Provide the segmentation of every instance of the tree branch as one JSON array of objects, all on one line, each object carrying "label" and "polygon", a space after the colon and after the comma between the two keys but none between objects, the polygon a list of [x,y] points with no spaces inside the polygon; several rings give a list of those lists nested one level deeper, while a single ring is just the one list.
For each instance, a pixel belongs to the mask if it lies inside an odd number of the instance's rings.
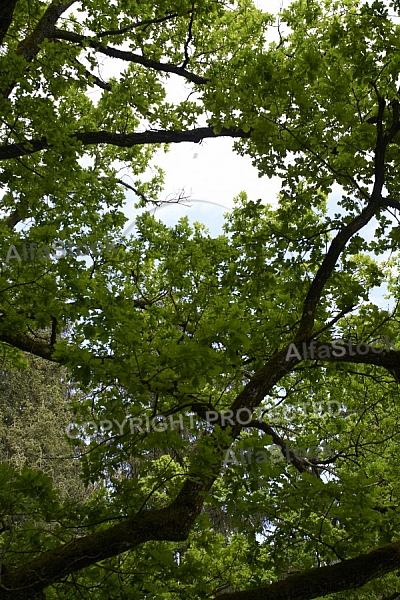
[{"label": "tree branch", "polygon": [[[333,240],[325,257],[312,282],[304,303],[302,316],[297,335],[294,341],[299,341],[311,335],[314,322],[315,311],[325,285],[333,271],[340,255],[350,238],[366,225],[371,220],[382,205],[380,197],[372,195],[370,201],[363,211],[339,232]],[[374,191],[378,194],[379,188]]]},{"label": "tree branch", "polygon": [[385,206],[387,206],[397,210],[400,210],[400,201],[389,198],[385,198],[384,201]]},{"label": "tree branch", "polygon": [[182,65],[182,68],[186,68],[189,63],[189,59],[190,60],[188,51],[189,45],[192,40],[193,36],[192,30],[194,19],[194,7],[192,4],[192,9],[190,17],[188,32],[188,36],[184,46],[184,52],[185,58]]},{"label": "tree branch", "polygon": [[[222,442],[211,433],[215,446],[214,450],[215,460],[210,473],[203,475],[198,470],[186,479],[176,499],[169,507],[159,510],[152,510],[141,512],[123,522],[100,531],[70,542],[43,554],[26,565],[13,571],[7,572],[0,588],[0,600],[7,598],[7,592],[2,593],[2,589],[10,590],[23,588],[24,598],[32,598],[44,588],[63,577],[110,557],[119,554],[150,540],[185,541],[195,519],[202,509],[204,498],[211,488],[221,469],[221,454],[230,446],[231,440],[239,434],[243,426],[235,423],[229,439]],[[251,380],[237,398],[236,405],[244,404],[250,408],[258,405],[267,392],[291,367],[300,362],[297,357],[285,362],[286,348],[273,356],[265,366]],[[14,345],[17,340],[9,335],[5,341]],[[32,352],[33,348],[26,350]]]},{"label": "tree branch", "polygon": [[[63,577],[107,558],[125,552],[149,540],[185,541],[196,516],[200,513],[205,495],[210,489],[220,470],[219,454],[231,444],[229,440],[222,443],[215,438],[215,460],[211,473],[199,479],[199,473],[186,480],[175,501],[168,508],[141,512],[123,522],[87,536],[75,540],[43,554],[23,567],[6,573],[0,593],[0,600],[7,597],[7,592],[2,593],[2,589],[24,589],[25,598],[31,598],[47,586]],[[363,556],[340,564],[309,571],[256,590],[222,595],[226,600],[306,600],[330,593],[361,586],[373,579],[400,567],[400,542]],[[255,408],[273,386],[301,360],[296,357],[286,360],[289,344],[269,359],[268,363],[256,373],[238,396],[232,406],[233,414],[241,407]],[[399,363],[397,352],[391,351],[379,355],[348,357],[359,362],[375,362],[388,367],[387,361]],[[4,340],[4,334],[0,339],[19,347],[24,338],[10,336]],[[240,433],[243,425],[235,423],[229,436],[232,440]],[[30,352],[36,352],[32,340],[27,339],[23,348]],[[42,343],[41,350],[45,353],[50,346]]]},{"label": "tree branch", "polygon": [[81,46],[87,45],[101,53],[107,56],[143,65],[148,68],[167,73],[172,73],[185,78],[195,84],[204,84],[208,83],[209,79],[197,75],[186,70],[185,68],[170,64],[156,61],[134,53],[107,46],[98,41],[73,32],[56,29],[48,34],[49,39],[56,39],[74,42]]},{"label": "tree branch", "polygon": [[[68,0],[64,3],[60,3],[56,1],[50,4],[43,15],[32,33],[19,43],[16,51],[17,55],[23,56],[27,62],[31,62],[35,56],[39,53],[39,46],[50,34],[53,30],[58,19],[69,7],[78,0]],[[6,89],[1,89],[1,93],[6,97],[10,95],[14,87],[15,83],[11,83]]]},{"label": "tree branch", "polygon": [[3,0],[0,7],[0,45],[2,44],[4,39],[11,24],[13,16],[14,10],[18,0]]},{"label": "tree branch", "polygon": [[[179,16],[178,13],[171,13],[161,17],[157,17],[153,19],[149,19],[138,22],[127,26],[120,29],[108,30],[98,33],[96,33],[96,37],[100,38],[103,37],[123,34],[136,28],[142,27],[146,27],[152,24],[156,24],[164,22]],[[192,11],[188,11],[188,15],[189,13]]]},{"label": "tree branch", "polygon": [[50,4],[32,33],[19,43],[17,54],[23,56],[27,62],[31,62],[38,53],[39,51],[39,46],[45,39],[50,37],[54,29],[56,23],[59,18],[76,0],[68,0],[64,3],[60,3],[56,1]]},{"label": "tree branch", "polygon": [[76,60],[77,65],[83,69],[88,79],[88,83],[90,83],[90,78],[92,78],[97,86],[107,91],[112,91],[112,87],[110,83],[102,81],[101,79],[87,69],[86,68],[80,61]]},{"label": "tree branch", "polygon": [[23,220],[23,219],[17,207],[9,216],[4,219],[3,220],[3,221],[7,227],[11,230],[13,230],[17,224]]},{"label": "tree branch", "polygon": [[297,457],[296,454],[276,431],[269,425],[263,422],[254,420],[247,424],[245,427],[256,428],[262,431],[267,435],[271,436],[274,444],[280,447],[283,455],[300,473],[307,472],[312,472],[316,474],[315,466],[306,459]]},{"label": "tree branch", "polygon": [[15,590],[20,590],[25,594],[24,598],[29,599],[52,583],[69,574],[73,573],[93,564],[124,552],[147,541],[185,541],[195,518],[200,510],[198,495],[192,491],[179,497],[170,506],[163,509],[144,511],[122,522],[108,528],[71,541],[53,550],[44,553],[26,565],[3,575],[0,587],[0,599],[8,597],[6,593]]},{"label": "tree branch", "polygon": [[34,339],[22,332],[15,333],[7,332],[0,333],[0,341],[10,345],[21,350],[42,358],[54,362],[52,356],[54,352],[54,348],[49,343]]},{"label": "tree branch", "polygon": [[[400,352],[396,350],[389,350],[379,349],[383,352],[378,353],[371,351],[364,355],[355,353],[351,353],[351,349],[343,345],[340,346],[340,352],[346,351],[342,356],[337,356],[338,348],[333,347],[332,344],[315,342],[315,349],[314,354],[315,358],[321,361],[336,362],[349,362],[359,364],[366,364],[373,365],[385,368],[395,379],[396,381],[400,381]],[[318,352],[323,348],[329,352],[329,356],[318,357]]]},{"label": "tree branch", "polygon": [[[220,133],[216,134],[211,127],[203,127],[187,131],[168,131],[164,130],[154,131],[148,131],[141,133],[122,134],[105,131],[99,131],[76,133],[70,136],[71,141],[79,141],[84,146],[89,145],[108,144],[121,147],[129,148],[136,145],[169,143],[192,142],[197,143],[206,138],[230,137],[237,138],[246,138],[250,137],[250,132],[245,132],[241,130],[232,128],[223,128]],[[42,150],[51,148],[45,137],[39,139],[27,140],[23,142],[4,145],[0,147],[0,160],[5,160],[36,153]]]},{"label": "tree branch", "polygon": [[218,596],[218,600],[310,600],[342,591],[360,588],[370,581],[396,570],[400,568],[400,542],[396,542],[363,555],[329,566],[311,569],[296,575],[289,576],[284,580],[276,582],[266,587],[237,592],[222,594]]}]

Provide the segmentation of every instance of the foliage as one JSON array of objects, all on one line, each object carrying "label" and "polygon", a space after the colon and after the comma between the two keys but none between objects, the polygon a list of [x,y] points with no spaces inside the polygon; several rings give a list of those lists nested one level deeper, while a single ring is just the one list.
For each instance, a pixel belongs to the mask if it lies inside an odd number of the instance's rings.
[{"label": "foliage", "polygon": [[[396,17],[383,2],[297,0],[276,19],[245,0],[233,4],[216,1],[134,2],[8,0],[0,16],[1,124],[1,200],[0,341],[4,358],[1,377],[1,598],[206,598],[263,600],[330,598],[393,600],[399,592],[399,354],[398,265],[399,225],[400,37]],[[239,153],[250,155],[261,174],[282,176],[279,198],[250,199],[241,192],[219,238],[211,238],[203,226],[183,220],[170,229],[144,212],[131,238],[121,239],[125,190],[133,191],[142,207],[159,202],[164,176],[158,169],[149,181],[146,170],[160,145],[220,137],[231,136]],[[173,104],[167,97],[169,78],[185,82],[187,99]],[[69,250],[59,257],[44,250],[61,241]],[[112,67],[110,79],[98,69],[105,56]],[[272,26],[277,28],[279,41],[267,43]],[[35,358],[27,371],[26,352]],[[84,245],[87,258],[80,257],[77,248]]]}]

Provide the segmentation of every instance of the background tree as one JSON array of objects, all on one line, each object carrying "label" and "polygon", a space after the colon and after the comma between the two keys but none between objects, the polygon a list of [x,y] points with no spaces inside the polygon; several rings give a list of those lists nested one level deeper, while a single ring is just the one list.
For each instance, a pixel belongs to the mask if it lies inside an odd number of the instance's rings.
[{"label": "background tree", "polygon": [[[15,468],[8,462],[1,467],[2,515],[0,598],[133,598],[310,599],[346,592],[346,598],[394,598],[399,591],[398,383],[399,379],[398,314],[399,104],[399,29],[384,3],[298,1],[280,15],[280,42],[266,45],[266,33],[275,20],[246,1],[234,5],[208,1],[196,3],[42,3],[17,1],[1,12],[1,78],[2,244],[0,342],[15,362],[23,351],[64,367],[81,394],[70,404],[76,423],[68,438],[81,468],[87,500],[58,492],[60,473]],[[143,204],[158,201],[163,174],[146,183],[143,174],[159,144],[193,141],[220,136],[237,137],[236,150],[251,155],[261,174],[282,176],[278,207],[240,195],[222,236],[212,240],[201,226],[182,221],[170,229],[145,214],[138,221],[136,235],[113,248],[105,243],[118,240],[125,218],[121,210],[127,185],[120,168],[135,181],[131,187]],[[183,80],[193,94],[176,106],[166,100],[166,80],[173,76]],[[105,56],[123,62],[121,72],[105,82],[96,69]],[[32,252],[58,240],[70,243],[72,250],[60,258]],[[373,301],[375,288],[385,285],[391,297],[387,308]],[[80,261],[76,245],[90,245],[91,261]],[[248,461],[250,455],[269,448],[269,459]],[[162,426],[160,420],[173,416],[176,427]],[[12,245],[22,258],[5,259]],[[338,337],[352,342],[337,352]],[[226,464],[228,450],[242,459]],[[337,208],[330,193],[341,190]],[[88,93],[93,87],[100,92],[95,102]],[[65,475],[70,485],[76,474]]]},{"label": "background tree", "polygon": [[[4,357],[2,361],[1,378],[1,402],[0,406],[1,422],[1,460],[21,471],[25,466],[42,471],[51,477],[54,485],[62,496],[86,497],[79,476],[80,466],[74,458],[65,435],[75,418],[71,408],[74,392],[67,383],[68,372],[57,365],[31,355],[25,355],[26,366],[18,368]],[[76,440],[77,447],[81,444]]]}]

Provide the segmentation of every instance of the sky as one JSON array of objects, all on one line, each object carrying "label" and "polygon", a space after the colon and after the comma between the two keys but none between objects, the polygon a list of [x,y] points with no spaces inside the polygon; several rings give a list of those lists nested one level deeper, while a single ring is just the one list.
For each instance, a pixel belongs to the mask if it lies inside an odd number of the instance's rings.
[{"label": "sky", "polygon": [[[250,158],[237,155],[232,149],[233,142],[226,139],[206,140],[200,144],[183,143],[172,145],[170,151],[166,154],[159,152],[154,162],[164,170],[166,174],[164,191],[161,196],[162,200],[177,196],[182,189],[189,198],[183,205],[169,204],[150,212],[171,227],[183,216],[187,215],[190,221],[200,221],[208,227],[211,235],[216,236],[222,233],[223,216],[233,205],[233,200],[241,191],[245,191],[251,199],[260,199],[274,205],[280,188],[280,180],[276,177],[270,180],[266,177],[259,178],[257,169],[252,166]],[[131,220],[136,212],[133,206],[135,200],[133,194],[127,200],[125,213]],[[132,220],[126,224],[125,232],[131,231]]]}]

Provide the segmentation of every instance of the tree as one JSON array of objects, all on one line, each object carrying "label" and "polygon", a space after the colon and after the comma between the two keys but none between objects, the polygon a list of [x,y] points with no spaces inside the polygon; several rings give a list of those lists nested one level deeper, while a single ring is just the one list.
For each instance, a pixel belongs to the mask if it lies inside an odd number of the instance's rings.
[{"label": "tree", "polygon": [[70,445],[65,437],[65,432],[74,420],[74,415],[71,409],[71,399],[74,393],[67,383],[67,371],[58,365],[31,355],[25,355],[26,364],[18,368],[3,357],[0,380],[1,398],[0,405],[1,425],[1,441],[0,445],[2,462],[20,471],[27,467],[42,471],[52,478],[52,483],[59,491],[61,495],[67,498],[73,496],[82,502],[87,498],[83,484],[79,477],[79,465],[72,455]]},{"label": "tree", "polygon": [[[234,5],[204,0],[197,3],[65,2],[6,2],[0,14],[1,74],[2,248],[0,338],[5,354],[17,362],[22,351],[63,366],[81,392],[73,406],[76,424],[65,435],[83,470],[85,485],[96,485],[85,503],[60,495],[49,476],[37,469],[2,465],[1,598],[205,598],[265,600],[327,598],[346,591],[346,598],[395,598],[400,591],[398,382],[400,378],[398,292],[399,198],[399,28],[385,3],[297,1],[279,15],[279,42],[266,44],[267,29],[278,22],[245,0]],[[283,180],[278,207],[240,195],[222,237],[211,239],[199,224],[191,228],[186,220],[169,229],[146,214],[138,219],[136,235],[117,243],[125,219],[121,210],[126,188],[134,190],[142,205],[158,201],[163,173],[148,182],[143,175],[159,144],[201,140],[220,136],[234,137],[237,151],[251,155],[261,174],[279,174]],[[173,106],[166,100],[166,82],[172,75],[191,87],[187,100]],[[97,68],[103,58],[122,61],[121,73],[105,81]],[[373,293],[380,285],[390,293],[387,308]],[[25,517],[10,522],[10,507]]]}]

